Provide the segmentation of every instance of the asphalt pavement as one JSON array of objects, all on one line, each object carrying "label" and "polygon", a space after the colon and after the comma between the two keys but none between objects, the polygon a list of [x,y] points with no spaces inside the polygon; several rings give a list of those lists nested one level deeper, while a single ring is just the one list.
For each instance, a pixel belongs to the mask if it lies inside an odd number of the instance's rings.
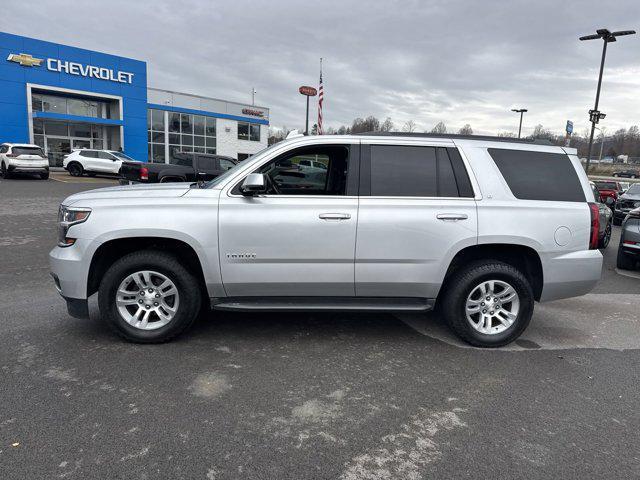
[{"label": "asphalt pavement", "polygon": [[540,478],[640,478],[640,278],[620,275],[614,268],[619,227],[605,255],[604,277],[593,293],[583,297],[537,305],[532,324],[519,341],[501,350],[480,350],[461,344],[442,326],[437,316],[338,313],[322,314],[248,314],[216,312],[171,344],[135,345],[122,342],[100,323],[93,298],[90,321],[70,318],[48,275],[47,255],[56,240],[55,221],[58,202],[74,192],[115,183],[106,179],[75,179],[57,173],[48,181],[26,179],[0,180],[0,392],[0,479],[299,479]]}]

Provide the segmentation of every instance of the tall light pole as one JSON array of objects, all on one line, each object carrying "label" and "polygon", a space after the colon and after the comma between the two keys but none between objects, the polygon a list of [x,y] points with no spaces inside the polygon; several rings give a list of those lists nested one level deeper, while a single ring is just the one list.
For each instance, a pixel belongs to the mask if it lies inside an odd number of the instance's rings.
[{"label": "tall light pole", "polygon": [[521,131],[523,118],[523,114],[529,110],[523,108],[521,109],[512,109],[511,111],[515,112],[520,114],[520,120],[519,125],[518,138],[521,138]]},{"label": "tall light pole", "polygon": [[252,106],[255,105],[255,95],[257,92],[255,88],[256,87],[252,87]]},{"label": "tall light pole", "polygon": [[595,127],[595,129],[599,131],[601,136],[601,140],[600,153],[598,158],[599,162],[602,160],[603,148],[605,139],[605,135],[604,128]]},{"label": "tall light pole", "polygon": [[635,34],[635,30],[630,30],[611,32],[607,29],[598,29],[595,34],[584,36],[579,38],[580,41],[599,39],[603,39],[603,47],[596,95],[594,108],[589,110],[590,120],[592,124],[590,135],[586,167],[587,174],[588,172],[590,164],[594,133],[596,126],[600,119],[605,118],[605,114],[598,111],[599,100],[606,54],[607,44],[616,41],[616,37]]}]

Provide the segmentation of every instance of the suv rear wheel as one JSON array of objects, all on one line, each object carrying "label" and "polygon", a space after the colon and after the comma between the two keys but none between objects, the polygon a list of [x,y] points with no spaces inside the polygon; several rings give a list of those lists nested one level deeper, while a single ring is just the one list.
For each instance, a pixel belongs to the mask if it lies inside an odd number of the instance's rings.
[{"label": "suv rear wheel", "polygon": [[174,256],[156,250],[145,250],[129,254],[116,261],[108,270],[102,279],[99,289],[99,306],[102,317],[115,332],[127,340],[140,343],[158,343],[168,341],[181,333],[189,327],[198,315],[201,304],[201,296],[198,281]]},{"label": "suv rear wheel", "polygon": [[83,175],[84,170],[81,164],[77,162],[70,162],[72,163],[68,164],[67,169],[70,175],[75,177],[79,177]]},{"label": "suv rear wheel", "polygon": [[489,260],[472,263],[454,273],[447,283],[447,289],[442,300],[441,310],[449,326],[459,337],[472,345],[480,347],[497,347],[507,345],[519,337],[529,324],[533,312],[534,304],[533,292],[530,283],[522,273],[512,266],[502,262]]}]

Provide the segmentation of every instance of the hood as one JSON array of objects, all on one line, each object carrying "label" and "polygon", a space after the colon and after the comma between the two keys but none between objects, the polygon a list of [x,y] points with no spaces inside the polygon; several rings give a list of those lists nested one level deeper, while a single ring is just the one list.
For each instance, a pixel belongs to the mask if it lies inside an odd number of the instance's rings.
[{"label": "hood", "polygon": [[92,200],[119,199],[128,199],[143,198],[147,199],[154,198],[171,198],[180,197],[186,194],[190,189],[190,183],[180,182],[182,183],[166,183],[149,185],[143,184],[117,186],[97,189],[81,192],[68,197],[61,203],[67,206],[80,202],[84,202]]}]

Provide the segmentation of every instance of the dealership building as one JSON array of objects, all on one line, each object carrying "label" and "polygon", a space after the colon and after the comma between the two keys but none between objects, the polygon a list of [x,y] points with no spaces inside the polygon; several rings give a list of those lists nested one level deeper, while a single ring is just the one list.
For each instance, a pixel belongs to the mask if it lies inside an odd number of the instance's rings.
[{"label": "dealership building", "polygon": [[212,153],[243,159],[267,146],[269,112],[267,108],[207,97],[147,87],[147,62],[0,32],[0,143],[32,143],[42,146],[53,165],[60,165],[64,155],[74,149],[86,148],[120,150],[137,160],[170,163],[176,152]]}]

